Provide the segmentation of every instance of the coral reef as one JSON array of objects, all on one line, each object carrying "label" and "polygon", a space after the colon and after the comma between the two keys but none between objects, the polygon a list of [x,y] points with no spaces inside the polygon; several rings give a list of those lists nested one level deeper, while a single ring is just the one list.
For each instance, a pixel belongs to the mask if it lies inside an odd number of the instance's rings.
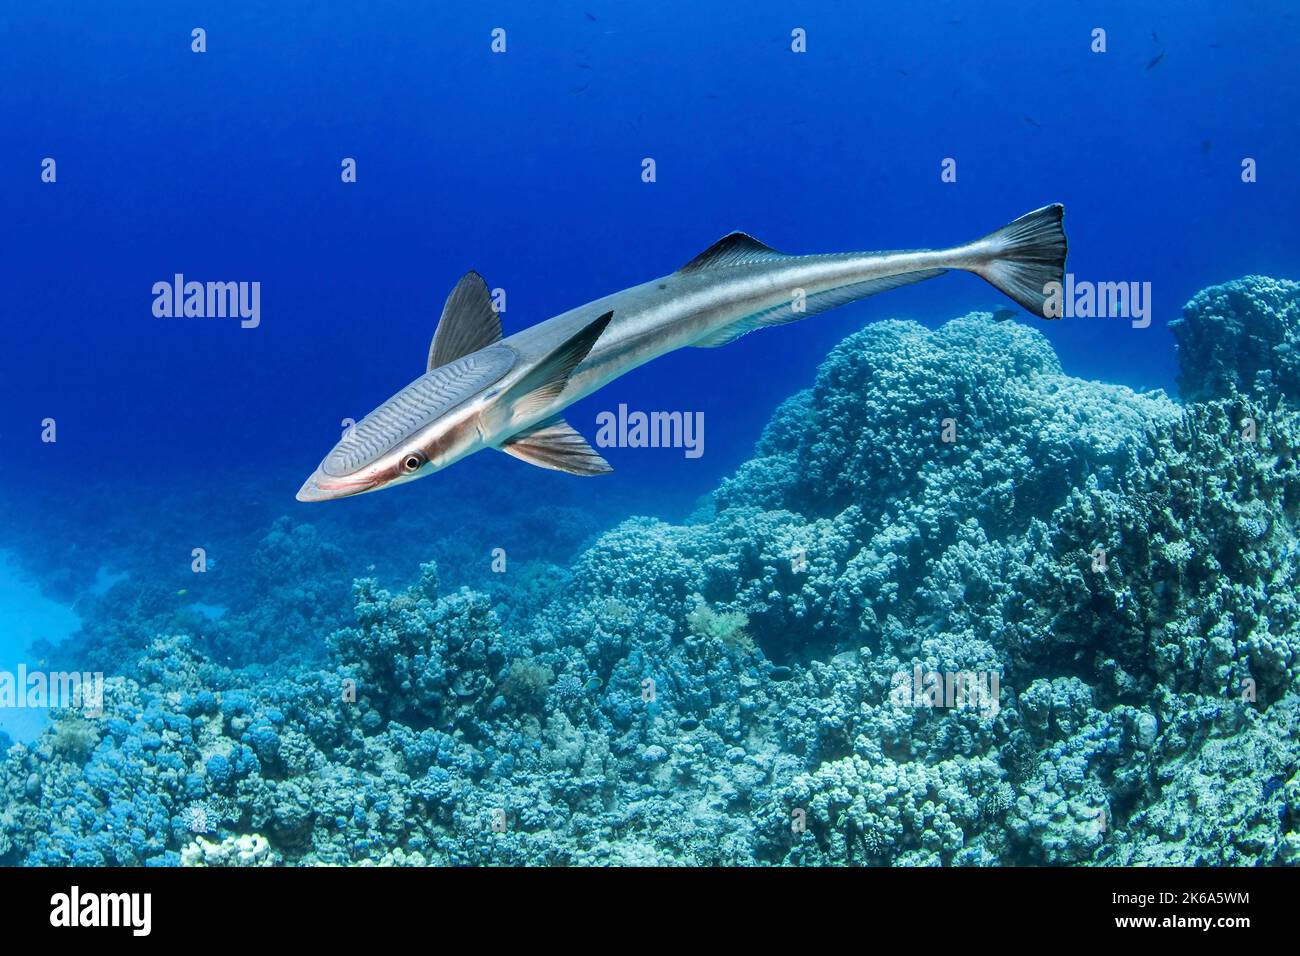
[{"label": "coral reef", "polygon": [[1249,395],[1270,406],[1285,395],[1293,404],[1300,400],[1300,283],[1260,276],[1250,276],[1200,291],[1184,308],[1183,318],[1170,322],[1179,348],[1179,391],[1186,401],[1207,401],[1239,393]]},{"label": "coral reef", "polygon": [[180,857],[182,866],[201,867],[230,866],[242,867],[251,866],[276,866],[275,857],[267,840],[256,833],[227,837],[217,844],[200,837],[182,849]]},{"label": "coral reef", "polygon": [[[1298,413],[1291,342],[1300,332],[1295,285],[1256,277],[1199,293],[1178,325],[1184,401],[1068,377],[1039,331],[978,312],[933,329],[887,321],[850,336],[825,359],[813,387],[780,405],[750,459],[684,524],[632,517],[598,536],[564,567],[533,554],[470,586],[446,587],[432,561],[404,591],[382,587],[375,575],[351,580],[326,533],[280,520],[250,557],[259,599],[206,624],[169,617],[160,591],[120,583],[86,626],[90,646],[131,659],[108,683],[101,721],[63,712],[35,744],[10,746],[0,767],[0,863],[145,865],[420,864],[1278,864],[1300,859],[1300,586]],[[269,641],[259,666],[228,667],[235,640]],[[313,590],[283,569],[309,568]]]}]

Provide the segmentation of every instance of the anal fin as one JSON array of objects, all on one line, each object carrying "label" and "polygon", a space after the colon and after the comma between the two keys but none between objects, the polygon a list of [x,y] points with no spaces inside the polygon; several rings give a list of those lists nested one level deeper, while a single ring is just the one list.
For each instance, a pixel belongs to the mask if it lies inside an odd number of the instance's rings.
[{"label": "anal fin", "polygon": [[614,469],[586,441],[580,434],[560,417],[547,420],[515,436],[500,446],[501,450],[523,461],[545,468],[582,476],[589,476],[610,473]]}]

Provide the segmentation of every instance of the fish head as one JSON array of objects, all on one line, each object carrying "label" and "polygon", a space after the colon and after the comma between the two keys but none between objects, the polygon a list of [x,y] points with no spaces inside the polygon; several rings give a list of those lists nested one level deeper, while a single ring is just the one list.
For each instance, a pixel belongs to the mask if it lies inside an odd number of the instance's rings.
[{"label": "fish head", "polygon": [[407,386],[345,432],[343,436],[295,495],[299,501],[312,502],[347,497],[393,487],[432,474],[485,446],[484,416],[498,392],[493,386],[515,365],[516,355],[508,346],[496,345],[431,370]]},{"label": "fish head", "polygon": [[353,471],[347,471],[330,467],[331,460],[338,461],[337,447],[307,479],[296,494],[297,500],[307,502],[331,500],[376,491],[410,481],[436,470],[429,453],[412,440],[391,449],[375,461]]}]

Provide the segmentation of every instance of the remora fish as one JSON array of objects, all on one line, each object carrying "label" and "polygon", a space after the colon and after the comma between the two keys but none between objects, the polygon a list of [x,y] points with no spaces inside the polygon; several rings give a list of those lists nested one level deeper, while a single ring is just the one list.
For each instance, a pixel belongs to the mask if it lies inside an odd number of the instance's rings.
[{"label": "remora fish", "polygon": [[1043,316],[1045,283],[1062,282],[1067,245],[1062,226],[1063,206],[1045,206],[972,243],[940,250],[786,256],[743,233],[732,232],[668,276],[593,301],[505,338],[485,281],[475,272],[466,273],[449,295],[428,354],[427,372],[354,425],[297,492],[299,501],[329,500],[391,487],[438,471],[481,449],[496,448],[532,464],[577,475],[596,475],[613,470],[561,416],[563,409],[632,369],[683,346],[721,347],[754,329],[787,323],[957,268],[979,275],[1030,312]]}]

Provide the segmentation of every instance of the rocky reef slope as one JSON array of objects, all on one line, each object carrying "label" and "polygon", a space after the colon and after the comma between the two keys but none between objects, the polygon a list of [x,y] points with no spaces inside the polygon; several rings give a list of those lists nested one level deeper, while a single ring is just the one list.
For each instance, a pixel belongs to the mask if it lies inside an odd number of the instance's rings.
[{"label": "rocky reef slope", "polygon": [[[973,313],[932,331],[910,322],[881,322],[847,338],[826,359],[813,386],[777,409],[755,453],[685,525],[633,518],[605,533],[568,568],[530,562],[498,588],[445,590],[432,563],[402,592],[363,578],[351,586],[353,610],[302,604],[302,588],[268,588],[267,620],[289,632],[329,625],[329,658],[234,669],[215,663],[226,656],[147,606],[133,622],[119,599],[103,641],[119,657],[136,641],[129,675],[110,679],[104,719],[64,713],[34,746],[13,745],[0,765],[0,863],[257,865],[278,863],[779,864],[1278,864],[1300,859],[1300,668],[1296,340],[1300,335],[1300,285],[1255,276],[1199,293],[1177,324],[1185,402],[1065,376],[1045,337],[1030,327]],[[279,582],[291,564],[310,570],[320,595],[338,589],[330,545],[310,529],[278,525],[259,575]]]}]

